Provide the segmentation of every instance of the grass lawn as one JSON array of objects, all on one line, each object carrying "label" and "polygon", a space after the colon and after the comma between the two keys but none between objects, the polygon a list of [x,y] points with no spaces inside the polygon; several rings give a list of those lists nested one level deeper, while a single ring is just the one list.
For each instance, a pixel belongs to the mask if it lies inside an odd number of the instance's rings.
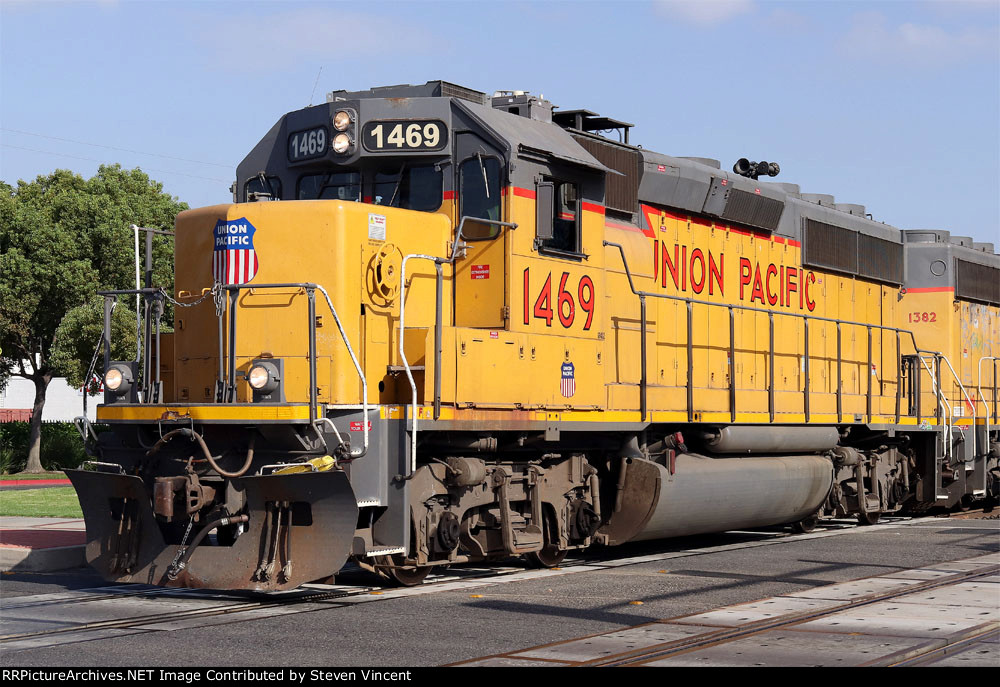
[{"label": "grass lawn", "polygon": [[82,518],[82,511],[79,504],[75,489],[71,486],[34,489],[6,489],[0,492],[0,516],[47,517]]},{"label": "grass lawn", "polygon": [[58,471],[56,472],[30,473],[20,473],[0,475],[0,480],[27,480],[50,479],[66,479],[65,473]]}]

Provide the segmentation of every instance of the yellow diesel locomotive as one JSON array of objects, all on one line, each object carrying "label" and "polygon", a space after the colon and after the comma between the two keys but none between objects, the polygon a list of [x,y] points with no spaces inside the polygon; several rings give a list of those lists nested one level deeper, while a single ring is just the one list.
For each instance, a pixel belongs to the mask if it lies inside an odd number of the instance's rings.
[{"label": "yellow diesel locomotive", "polygon": [[[630,124],[583,110],[558,111],[545,99],[518,91],[487,94],[439,81],[329,94],[326,103],[285,114],[238,166],[233,203],[186,211],[175,220],[175,293],[156,287],[105,293],[104,398],[96,417],[111,429],[98,435],[81,423],[94,464],[71,474],[86,516],[88,561],[109,580],[220,589],[278,590],[333,576],[349,559],[405,585],[419,583],[433,566],[522,555],[538,566],[553,566],[573,548],[787,523],[806,531],[820,518],[852,516],[872,524],[883,514],[994,501],[999,490],[997,360],[1000,351],[1000,258],[992,247],[936,230],[903,231],[871,219],[863,207],[764,179],[778,172],[777,164],[741,159],[730,173],[713,159],[668,157],[630,144]],[[139,294],[145,302],[141,355],[134,361],[110,361],[110,314],[116,302]],[[166,299],[177,302],[172,332],[160,331]]]}]

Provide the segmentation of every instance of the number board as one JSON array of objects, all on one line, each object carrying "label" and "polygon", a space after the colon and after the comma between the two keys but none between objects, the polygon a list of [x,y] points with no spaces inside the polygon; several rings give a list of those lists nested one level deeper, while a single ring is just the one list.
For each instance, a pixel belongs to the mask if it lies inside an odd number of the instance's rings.
[{"label": "number board", "polygon": [[447,127],[441,120],[378,120],[366,123],[363,128],[362,137],[363,147],[370,152],[395,152],[399,151],[430,152],[444,149],[447,144]]},{"label": "number board", "polygon": [[290,162],[296,162],[321,157],[327,153],[329,136],[325,127],[315,128],[291,134],[288,139],[288,158]]}]

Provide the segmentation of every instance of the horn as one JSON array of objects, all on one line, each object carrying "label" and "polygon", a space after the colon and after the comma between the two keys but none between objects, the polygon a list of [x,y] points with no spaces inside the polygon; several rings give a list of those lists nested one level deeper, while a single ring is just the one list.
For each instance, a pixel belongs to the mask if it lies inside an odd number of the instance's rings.
[{"label": "horn", "polygon": [[737,175],[746,176],[751,172],[753,165],[747,158],[741,158],[733,165],[733,170]]}]

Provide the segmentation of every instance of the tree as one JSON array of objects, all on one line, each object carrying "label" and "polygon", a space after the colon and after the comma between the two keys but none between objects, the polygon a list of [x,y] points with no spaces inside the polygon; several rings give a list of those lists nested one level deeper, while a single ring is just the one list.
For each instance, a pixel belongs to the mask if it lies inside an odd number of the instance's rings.
[{"label": "tree", "polygon": [[[27,472],[42,472],[40,457],[41,422],[47,386],[54,376],[69,375],[76,384],[88,366],[101,328],[99,299],[95,305],[94,291],[134,288],[133,236],[129,224],[172,230],[175,215],[188,206],[166,193],[140,169],[124,170],[119,165],[101,166],[95,176],[87,180],[67,170],[59,170],[30,182],[19,181],[16,188],[0,181],[0,387],[13,375],[32,380],[36,391],[31,421]],[[157,235],[154,241],[154,283],[172,289],[172,243],[169,238]],[[120,300],[114,329],[127,329],[129,299]]]}]

